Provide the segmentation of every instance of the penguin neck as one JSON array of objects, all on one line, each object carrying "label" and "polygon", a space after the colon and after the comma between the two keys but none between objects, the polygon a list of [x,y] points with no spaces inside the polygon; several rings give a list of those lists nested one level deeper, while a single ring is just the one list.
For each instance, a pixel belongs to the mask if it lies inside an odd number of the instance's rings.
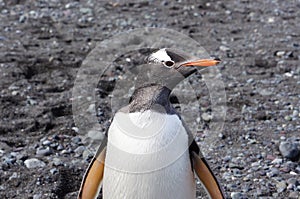
[{"label": "penguin neck", "polygon": [[164,112],[168,114],[175,114],[175,110],[172,106],[169,100],[171,89],[168,88],[164,86],[157,84],[148,84],[150,85],[145,85],[135,90],[131,98],[131,101],[129,105],[129,112],[143,112],[147,110],[152,110],[160,112]]}]

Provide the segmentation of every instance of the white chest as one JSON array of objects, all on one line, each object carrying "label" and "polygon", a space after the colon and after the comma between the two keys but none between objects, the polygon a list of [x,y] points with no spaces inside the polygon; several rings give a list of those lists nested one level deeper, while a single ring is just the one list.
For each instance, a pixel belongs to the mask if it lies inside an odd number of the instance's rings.
[{"label": "white chest", "polygon": [[110,127],[108,141],[104,173],[103,186],[103,195],[104,199],[118,199],[122,198],[135,199],[152,199],[162,198],[169,199],[183,198],[190,199],[195,198],[195,191],[194,176],[191,168],[188,150],[188,136],[178,116],[162,114],[151,111],[146,111],[143,113],[117,113]]}]

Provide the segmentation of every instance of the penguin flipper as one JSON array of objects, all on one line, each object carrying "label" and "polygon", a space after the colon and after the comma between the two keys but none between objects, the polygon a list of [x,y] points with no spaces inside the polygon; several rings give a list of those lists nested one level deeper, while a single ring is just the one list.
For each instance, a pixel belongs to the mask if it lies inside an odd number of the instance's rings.
[{"label": "penguin flipper", "polygon": [[202,183],[205,187],[208,192],[213,199],[225,199],[225,196],[222,189],[219,184],[215,176],[212,172],[205,159],[206,158],[201,158],[194,152],[192,152],[192,156],[193,166],[196,173],[198,177]]},{"label": "penguin flipper", "polygon": [[101,184],[103,177],[104,170],[104,166],[106,151],[106,147],[102,150],[97,152],[95,156],[92,160],[86,172],[81,185],[78,196],[78,199],[95,199],[97,196],[99,192]]}]

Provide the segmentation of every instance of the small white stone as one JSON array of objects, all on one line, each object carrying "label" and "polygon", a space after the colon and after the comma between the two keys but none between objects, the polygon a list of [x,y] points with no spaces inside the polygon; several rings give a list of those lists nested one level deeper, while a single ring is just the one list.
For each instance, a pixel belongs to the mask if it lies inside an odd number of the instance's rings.
[{"label": "small white stone", "polygon": [[24,161],[25,166],[29,169],[31,169],[41,167],[45,167],[46,165],[43,161],[39,160],[36,158],[30,158],[32,159],[28,159]]},{"label": "small white stone", "polygon": [[275,164],[282,164],[283,160],[284,159],[277,158],[275,159],[270,163]]},{"label": "small white stone", "polygon": [[77,134],[79,132],[79,128],[77,127],[72,127],[72,130],[76,132]]},{"label": "small white stone", "polygon": [[269,17],[268,19],[268,23],[274,23],[275,22],[275,18],[273,17]]},{"label": "small white stone", "polygon": [[229,51],[230,51],[230,48],[226,46],[223,46],[223,45],[219,47],[220,50],[224,52]]}]

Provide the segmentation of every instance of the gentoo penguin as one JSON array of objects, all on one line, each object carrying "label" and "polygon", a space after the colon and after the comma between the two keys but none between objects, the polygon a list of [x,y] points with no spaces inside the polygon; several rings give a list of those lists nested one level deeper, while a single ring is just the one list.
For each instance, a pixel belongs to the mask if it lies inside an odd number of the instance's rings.
[{"label": "gentoo penguin", "polygon": [[147,63],[140,68],[145,72],[140,73],[139,81],[128,105],[121,109],[116,113],[108,130],[107,137],[101,144],[95,156],[91,162],[84,176],[79,193],[78,199],[93,199],[98,196],[101,185],[104,199],[196,199],[196,189],[194,173],[196,173],[211,198],[216,199],[225,198],[222,188],[201,153],[191,133],[181,117],[172,106],[169,100],[172,89],[182,80],[195,72],[198,67],[204,68],[209,66],[213,66],[219,63],[220,59],[196,59],[180,51],[173,49],[164,48],[151,53],[147,59]]}]

